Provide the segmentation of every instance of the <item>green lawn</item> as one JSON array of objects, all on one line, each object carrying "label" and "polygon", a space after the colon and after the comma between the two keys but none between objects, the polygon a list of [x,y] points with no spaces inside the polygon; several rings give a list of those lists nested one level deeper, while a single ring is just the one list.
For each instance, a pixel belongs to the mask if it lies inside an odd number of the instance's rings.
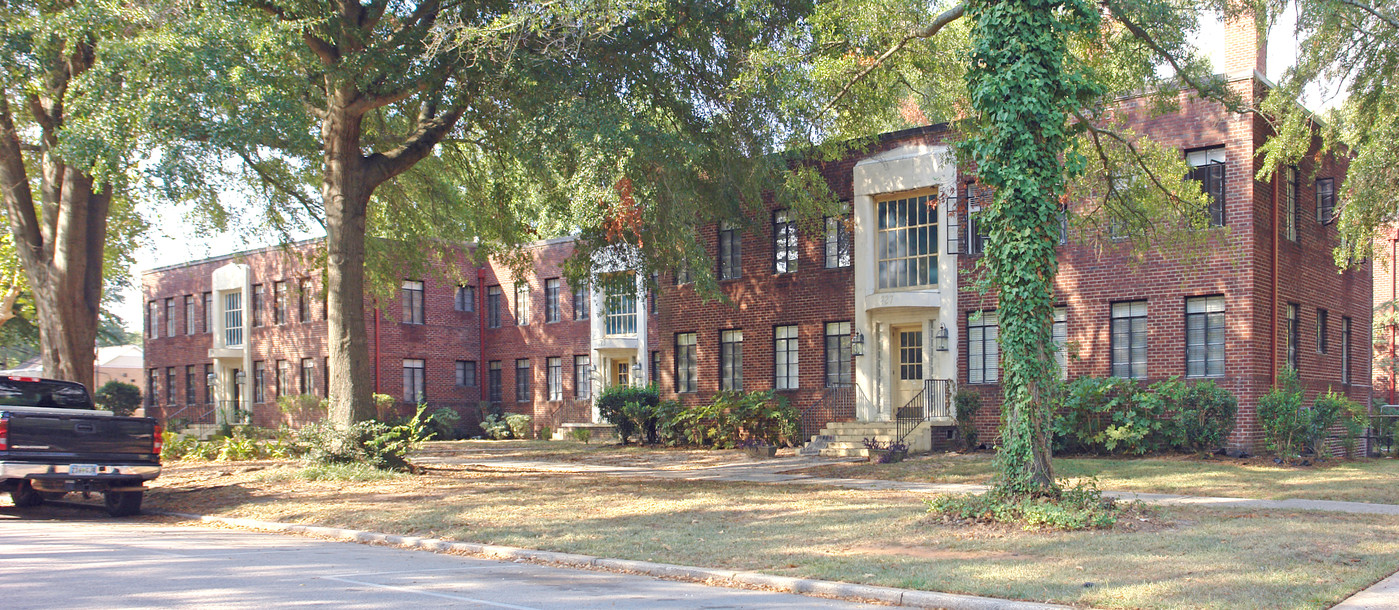
[{"label": "green lawn", "polygon": [[1029,532],[1013,528],[948,524],[928,518],[920,495],[798,486],[471,471],[458,468],[435,469],[428,474],[357,482],[306,480],[291,474],[295,465],[268,463],[256,467],[178,462],[171,464],[147,497],[148,508],[328,525],[640,560],[762,571],[768,573],[1100,607],[1147,608],[1321,608],[1336,602],[1399,569],[1399,518],[1369,515],[1171,508],[1155,511],[1146,523],[1132,518],[1131,529],[1065,533]]},{"label": "green lawn", "polygon": [[[1127,459],[1074,457],[1054,458],[1053,465],[1056,477],[1079,478],[1096,477],[1102,490],[1110,490],[1271,499],[1314,499],[1399,504],[1399,460],[1389,459],[1342,460],[1332,459],[1316,467],[1281,467],[1266,461],[1170,456]],[[956,483],[987,483],[993,474],[992,456],[988,452],[965,455],[935,455],[915,458],[896,464],[847,463],[810,468],[802,472],[819,476]]]}]

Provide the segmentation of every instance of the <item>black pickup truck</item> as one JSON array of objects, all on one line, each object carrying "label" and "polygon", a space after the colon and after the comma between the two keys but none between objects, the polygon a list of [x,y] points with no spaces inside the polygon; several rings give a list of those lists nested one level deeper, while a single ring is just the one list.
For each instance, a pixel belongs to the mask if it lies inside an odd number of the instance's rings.
[{"label": "black pickup truck", "polygon": [[139,513],[145,484],[160,474],[161,428],[153,418],[121,417],[97,409],[86,388],[78,383],[26,377],[0,376],[0,490],[8,491],[17,507],[33,507],[71,492],[102,492],[108,513],[117,517]]}]

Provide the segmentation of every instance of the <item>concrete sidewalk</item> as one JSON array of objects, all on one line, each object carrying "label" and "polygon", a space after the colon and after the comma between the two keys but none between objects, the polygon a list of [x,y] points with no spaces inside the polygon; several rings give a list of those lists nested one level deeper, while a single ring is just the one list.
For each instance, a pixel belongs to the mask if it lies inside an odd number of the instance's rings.
[{"label": "concrete sidewalk", "polygon": [[[592,474],[678,480],[701,480],[756,483],[817,485],[855,489],[895,491],[930,494],[980,493],[989,489],[984,485],[944,483],[925,483],[861,479],[818,477],[788,472],[794,470],[850,460],[837,460],[807,457],[780,458],[766,461],[682,469],[604,465],[483,457],[456,457],[424,456],[413,461],[422,465],[441,464],[520,471]],[[1399,515],[1399,505],[1306,499],[1272,500],[1113,491],[1103,491],[1104,495],[1126,501],[1140,501],[1150,505],[1265,510],[1296,510],[1388,515]]]}]

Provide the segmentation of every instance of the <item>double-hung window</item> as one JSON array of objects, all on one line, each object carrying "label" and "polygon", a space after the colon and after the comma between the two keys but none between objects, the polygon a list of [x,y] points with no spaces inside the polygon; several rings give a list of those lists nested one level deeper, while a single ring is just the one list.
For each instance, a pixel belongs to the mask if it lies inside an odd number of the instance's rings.
[{"label": "double-hung window", "polygon": [[421,403],[426,400],[425,385],[425,361],[421,359],[403,359],[403,381],[404,387],[403,400],[412,403]]},{"label": "double-hung window", "polygon": [[502,365],[501,361],[490,361],[488,364],[488,395],[491,402],[498,403],[502,401]]},{"label": "double-hung window", "polygon": [[877,233],[876,252],[879,289],[903,288],[936,285],[938,281],[937,197],[931,193],[877,202]]},{"label": "double-hung window", "polygon": [[515,284],[515,317],[516,325],[521,326],[529,325],[530,307],[530,291],[528,283],[524,281],[520,281]]},{"label": "double-hung window", "polygon": [[726,221],[720,224],[718,236],[718,248],[719,280],[726,280],[741,278],[741,257],[742,236],[739,228],[735,225]]},{"label": "double-hung window", "polygon": [[455,367],[455,376],[456,386],[461,387],[475,387],[477,383],[476,378],[476,361],[457,360]]},{"label": "double-hung window", "polygon": [[1284,238],[1294,242],[1298,240],[1297,230],[1298,208],[1297,204],[1298,186],[1298,168],[1294,165],[1288,165],[1284,171],[1284,185],[1285,193],[1283,214]]},{"label": "double-hung window", "polygon": [[774,335],[775,372],[774,370],[775,388],[781,390],[797,389],[799,385],[798,326],[794,325],[775,326]]},{"label": "double-hung window", "polygon": [[556,322],[560,321],[560,287],[561,281],[557,278],[545,279],[545,307],[546,323]]},{"label": "double-hung window", "polygon": [[1352,331],[1352,321],[1350,317],[1342,317],[1341,337],[1341,382],[1346,385],[1351,385],[1351,374],[1352,366],[1351,353]]},{"label": "double-hung window", "polygon": [[249,307],[252,327],[260,327],[264,325],[263,310],[265,302],[265,287],[261,284],[254,284],[252,288]]},{"label": "double-hung window", "polygon": [[604,328],[606,336],[614,336],[636,335],[637,331],[637,304],[635,275],[628,273],[609,276],[605,281],[605,305]]},{"label": "double-hung window", "polygon": [[424,285],[422,281],[410,280],[405,280],[402,285],[402,307],[403,313],[402,322],[409,324],[416,324],[420,325],[425,323],[424,308]]},{"label": "double-hung window", "polygon": [[1216,377],[1223,376],[1225,372],[1226,338],[1225,317],[1225,301],[1223,296],[1193,297],[1186,300],[1186,377]]},{"label": "double-hung window", "polygon": [[492,328],[501,328],[501,307],[502,291],[499,285],[488,286],[487,293],[486,313],[487,317],[487,327]]},{"label": "double-hung window", "polygon": [[1294,303],[1287,303],[1285,311],[1285,350],[1287,366],[1297,372],[1299,368],[1298,355],[1299,333],[1300,329],[1299,316],[1300,306]]},{"label": "double-hung window", "polygon": [[151,338],[158,338],[159,334],[158,319],[159,321],[158,306],[157,301],[149,301],[147,309],[147,335]]},{"label": "double-hung window", "polygon": [[517,359],[515,365],[515,397],[517,402],[527,402],[532,400],[532,388],[530,368],[530,363],[529,359]]},{"label": "double-hung window", "polygon": [[1226,159],[1224,146],[1199,150],[1186,153],[1187,161],[1192,168],[1189,178],[1199,182],[1202,190],[1209,200],[1204,211],[1209,227],[1220,227],[1225,225],[1225,163]]},{"label": "double-hung window", "polygon": [[302,358],[300,364],[300,376],[299,385],[301,394],[312,396],[316,395],[315,383],[316,379],[314,362],[314,358]]},{"label": "double-hung window", "polygon": [[774,269],[775,273],[788,273],[797,271],[798,265],[798,236],[796,224],[791,212],[787,210],[779,210],[773,214]]},{"label": "double-hung window", "polygon": [[293,391],[291,362],[284,360],[277,360],[276,363],[274,396],[278,397],[290,395]]},{"label": "double-hung window", "polygon": [[675,338],[675,363],[676,371],[675,384],[677,393],[691,393],[697,391],[698,366],[697,349],[697,333],[676,333]]},{"label": "double-hung window", "polygon": [[827,322],[825,326],[825,387],[847,386],[853,383],[852,350],[852,322]]},{"label": "double-hung window", "polygon": [[563,397],[562,362],[561,357],[549,357],[546,361],[546,383],[549,401],[561,401]]},{"label": "double-hung window", "polygon": [[720,390],[743,391],[743,333],[741,329],[734,329],[721,331],[720,352]]},{"label": "double-hung window", "polygon": [[196,386],[196,366],[187,364],[185,374],[185,403],[190,405],[195,404],[197,399]]},{"label": "double-hung window", "polygon": [[288,316],[286,288],[286,281],[277,281],[273,283],[273,294],[274,324],[280,325],[288,322]]},{"label": "double-hung window", "polygon": [[167,367],[166,372],[166,405],[177,405],[177,391],[176,389],[177,383],[176,379],[177,375],[175,367]]},{"label": "double-hung window", "polygon": [[455,295],[454,306],[455,311],[468,312],[475,312],[475,286],[471,285],[458,285]]},{"label": "double-hung window", "polygon": [[575,382],[575,398],[581,400],[591,398],[591,380],[592,376],[591,363],[591,359],[589,355],[574,355]]},{"label": "double-hung window", "polygon": [[308,278],[302,278],[299,283],[299,302],[298,306],[299,322],[306,323],[312,321],[312,302],[315,296],[312,281]]},{"label": "double-hung window", "polygon": [[1315,187],[1315,192],[1317,215],[1317,221],[1322,224],[1328,224],[1334,220],[1335,202],[1334,178],[1324,178],[1316,180]]},{"label": "double-hung window", "polygon": [[225,347],[232,348],[243,346],[243,325],[242,292],[233,291],[224,294],[224,317]]},{"label": "double-hung window", "polygon": [[177,321],[178,317],[176,313],[176,300],[172,297],[165,299],[166,319],[166,337],[172,337],[176,336]]},{"label": "double-hung window", "polygon": [[586,284],[575,287],[573,290],[573,320],[586,320],[590,318],[590,301],[589,290]]},{"label": "double-hung window", "polygon": [[265,361],[254,361],[253,366],[253,402],[259,404],[267,402],[265,393],[266,385],[266,368]]},{"label": "double-hung window", "polygon": [[848,215],[825,217],[824,255],[826,268],[850,267],[852,263],[852,241]]},{"label": "double-hung window", "polygon": [[207,404],[213,404],[213,384],[212,380],[214,375],[213,368],[213,364],[203,364],[203,388],[204,402]]},{"label": "double-hung window", "polygon": [[215,310],[213,304],[213,297],[212,292],[204,292],[202,295],[202,300],[205,318],[203,332],[211,334],[214,328],[215,314]]},{"label": "double-hung window", "polygon": [[1054,355],[1059,374],[1060,380],[1066,380],[1068,375],[1067,322],[1067,307],[1059,306],[1054,309],[1054,316],[1052,326],[1052,339],[1054,346]]},{"label": "double-hung window", "polygon": [[1111,376],[1122,378],[1143,379],[1147,377],[1147,301],[1113,302],[1111,310]]},{"label": "double-hung window", "polygon": [[968,383],[977,384],[999,382],[999,366],[998,317],[996,311],[968,312],[967,354],[968,362]]},{"label": "double-hung window", "polygon": [[187,295],[184,297],[185,317],[185,335],[191,335],[196,333],[198,314],[195,297],[194,295]]},{"label": "double-hung window", "polygon": [[1318,353],[1326,354],[1329,346],[1328,341],[1328,310],[1318,308],[1317,313],[1316,329],[1317,335],[1316,343]]}]

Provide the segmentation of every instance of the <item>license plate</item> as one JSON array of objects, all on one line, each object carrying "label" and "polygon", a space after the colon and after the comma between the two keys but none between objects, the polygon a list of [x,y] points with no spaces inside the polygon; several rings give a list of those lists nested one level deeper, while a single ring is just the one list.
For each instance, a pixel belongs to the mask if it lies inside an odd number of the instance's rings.
[{"label": "license plate", "polygon": [[75,476],[93,476],[97,475],[98,469],[97,465],[93,464],[72,464],[69,468],[69,474]]}]

